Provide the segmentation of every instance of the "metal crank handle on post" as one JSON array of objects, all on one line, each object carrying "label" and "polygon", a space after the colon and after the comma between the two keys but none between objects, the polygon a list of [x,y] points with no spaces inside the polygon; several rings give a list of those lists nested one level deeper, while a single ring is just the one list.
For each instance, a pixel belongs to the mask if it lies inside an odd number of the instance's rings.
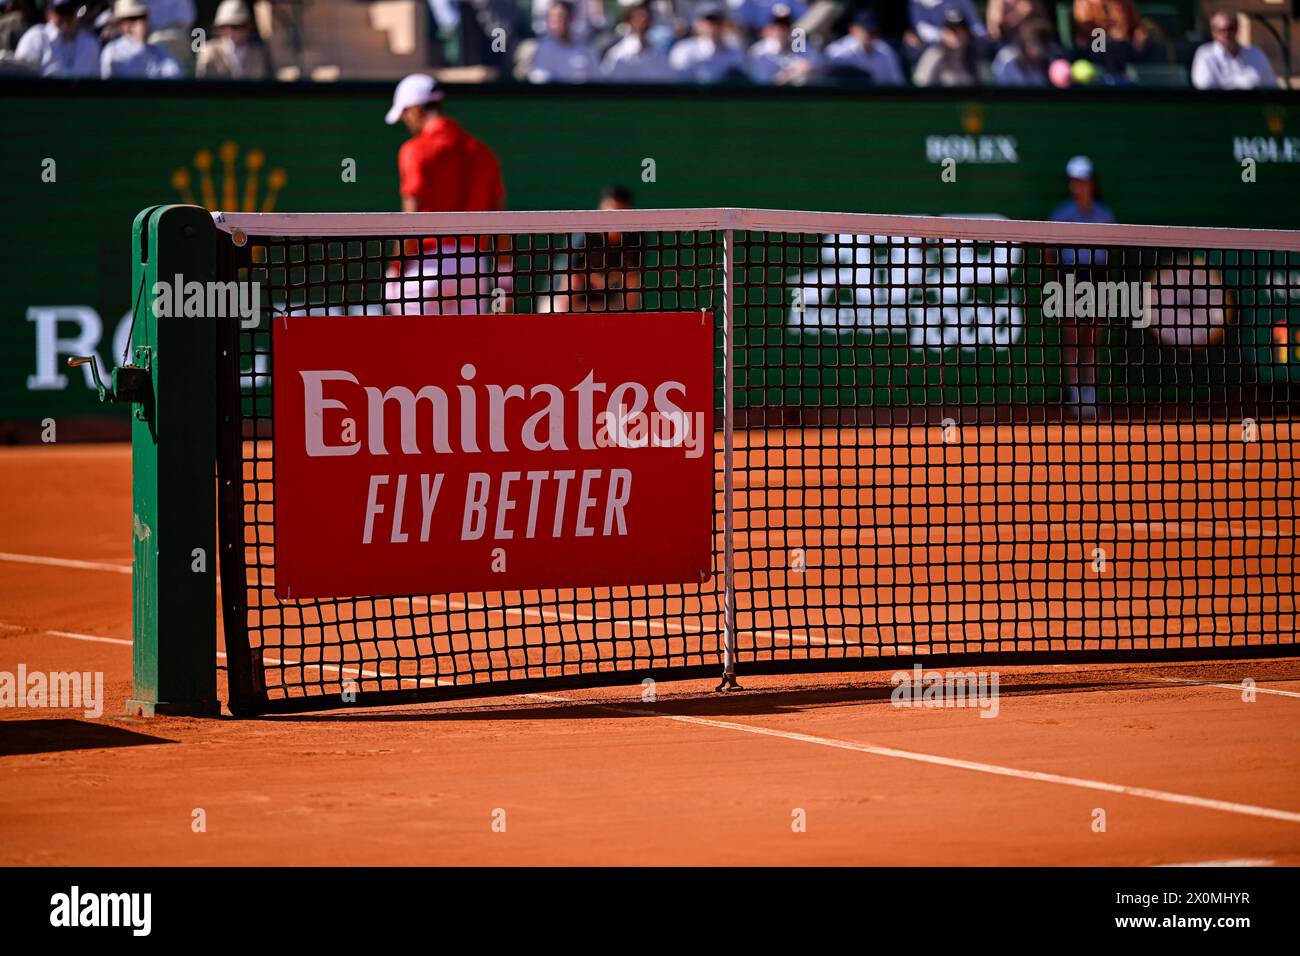
[{"label": "metal crank handle on post", "polygon": [[[122,365],[112,371],[112,387],[105,386],[99,374],[98,363],[94,356],[72,356],[67,359],[67,367],[72,368],[89,365],[101,402],[116,402],[141,404],[146,402],[152,391],[151,377],[148,365]],[[148,358],[139,354],[137,349],[137,358]]]}]

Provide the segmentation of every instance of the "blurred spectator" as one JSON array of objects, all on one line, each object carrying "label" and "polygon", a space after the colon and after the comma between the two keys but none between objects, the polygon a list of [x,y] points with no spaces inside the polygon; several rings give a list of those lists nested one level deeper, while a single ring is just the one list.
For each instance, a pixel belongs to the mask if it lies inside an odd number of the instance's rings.
[{"label": "blurred spectator", "polygon": [[653,19],[649,2],[640,2],[628,8],[625,14],[623,28],[626,34],[606,52],[601,64],[601,72],[604,78],[612,82],[647,83],[663,83],[676,81],[676,75],[669,64],[667,55],[655,46],[649,35],[653,24]]},{"label": "blurred spectator", "polygon": [[927,48],[918,60],[913,79],[917,86],[962,87],[978,85],[979,79],[971,27],[965,14],[956,8],[946,11],[942,32],[938,43]]},{"label": "blurred spectator", "polygon": [[193,55],[191,29],[196,19],[196,10],[194,0],[147,0],[149,13],[149,43],[164,45],[178,61],[189,63]]},{"label": "blurred spectator", "polygon": [[966,24],[967,30],[973,37],[983,38],[987,35],[983,23],[976,12],[971,0],[909,0],[909,15],[911,28],[905,39],[910,46],[929,46],[942,43],[947,24],[951,22],[954,14],[959,14]]},{"label": "blurred spectator", "polygon": [[33,0],[3,0],[0,6],[0,53],[12,52],[16,47],[23,34],[33,25],[39,21]]},{"label": "blurred spectator", "polygon": [[[611,25],[602,0],[575,0],[571,5],[571,18],[570,32],[574,40],[591,42],[601,33],[609,30]],[[549,11],[553,0],[532,0],[532,22],[534,34],[539,38],[548,33]]]},{"label": "blurred spectator", "polygon": [[1010,43],[999,51],[992,64],[992,76],[995,85],[1024,87],[1049,85],[1048,70],[1050,55],[1050,29],[1042,21],[1026,21],[1016,30]]},{"label": "blurred spectator", "polygon": [[911,32],[911,12],[907,3],[897,0],[847,0],[847,6],[852,13],[863,11],[869,11],[875,15],[878,21],[877,34],[897,49],[901,45],[906,34]]},{"label": "blurred spectator", "polygon": [[797,0],[726,0],[727,12],[731,22],[739,24],[753,31],[765,31],[773,19],[776,7],[780,6],[789,9],[791,21],[797,20],[807,12],[807,6]]},{"label": "blurred spectator", "polygon": [[265,47],[253,33],[251,17],[243,0],[222,0],[216,11],[212,25],[215,36],[210,36],[199,51],[195,72],[199,78],[218,79],[263,80],[271,77],[271,64]]},{"label": "blurred spectator", "polygon": [[572,32],[574,6],[567,0],[553,0],[547,11],[545,35],[539,39],[528,71],[528,79],[534,83],[560,82],[565,83],[582,83],[597,78],[599,63],[594,49],[587,43],[576,40]]},{"label": "blurred spectator", "polygon": [[1100,65],[1111,75],[1120,74],[1134,57],[1145,50],[1150,38],[1138,15],[1133,0],[1073,0],[1074,43],[1081,54]]},{"label": "blurred spectator", "polygon": [[103,48],[100,57],[102,78],[137,79],[171,79],[179,77],[182,71],[176,59],[162,46],[147,42],[149,9],[142,0],[115,0],[111,20],[119,34]]},{"label": "blurred spectator", "polygon": [[793,37],[793,12],[789,6],[778,2],[771,9],[771,20],[763,29],[762,37],[749,48],[747,59],[747,72],[756,83],[781,85],[806,82],[817,67],[819,60],[817,52],[802,33],[797,39]]},{"label": "blurred spectator", "polygon": [[706,2],[697,7],[693,28],[693,35],[677,42],[669,53],[670,65],[685,79],[699,83],[715,83],[732,76],[744,74],[744,56],[737,43],[727,35],[727,23],[720,4]]},{"label": "blurred spectator", "polygon": [[114,0],[89,0],[79,6],[79,18],[85,28],[98,38],[101,47],[117,35],[112,17],[112,11]]},{"label": "blurred spectator", "polygon": [[[466,66],[490,65],[508,71],[517,49],[525,19],[525,12],[516,0],[431,0],[429,7],[438,31],[445,36],[459,35],[459,65]],[[497,42],[497,38],[503,38],[504,42]]]},{"label": "blurred spectator", "polygon": [[174,30],[187,35],[196,18],[194,0],[148,0],[150,27],[154,33],[170,30]]},{"label": "blurred spectator", "polygon": [[987,7],[986,18],[988,34],[994,41],[1007,42],[1012,40],[1022,25],[1031,22],[1042,21],[1050,23],[1050,19],[1041,0],[989,0]]},{"label": "blurred spectator", "polygon": [[82,29],[77,15],[78,0],[49,0],[46,13],[46,22],[31,26],[22,36],[15,51],[15,59],[30,63],[41,76],[71,77],[98,77],[100,72],[99,57],[99,45],[91,33]]},{"label": "blurred spectator", "polygon": [[892,48],[879,37],[877,18],[873,12],[864,11],[857,14],[850,23],[847,35],[829,44],[825,51],[828,65],[831,69],[848,68],[868,75],[875,85],[902,85],[905,81],[897,55]]},{"label": "blurred spectator", "polygon": [[1260,87],[1276,88],[1277,80],[1267,56],[1258,48],[1241,45],[1239,41],[1239,24],[1235,13],[1220,10],[1211,19],[1212,41],[1199,47],[1194,56],[1191,71],[1192,85],[1198,89],[1252,89]]},{"label": "blurred spectator", "polygon": [[[648,0],[653,17],[653,24],[650,30],[650,37],[657,48],[667,51],[673,43],[689,34],[690,13],[692,13],[696,4],[683,0]],[[623,5],[634,5],[638,0],[618,0]]]}]

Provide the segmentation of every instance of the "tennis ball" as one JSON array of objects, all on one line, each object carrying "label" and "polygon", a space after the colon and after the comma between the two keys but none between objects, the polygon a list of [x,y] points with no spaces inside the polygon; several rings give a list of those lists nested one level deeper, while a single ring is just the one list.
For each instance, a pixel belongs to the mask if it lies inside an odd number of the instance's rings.
[{"label": "tennis ball", "polygon": [[1049,67],[1048,74],[1050,81],[1055,87],[1062,88],[1068,88],[1071,84],[1071,63],[1063,57],[1052,62]]},{"label": "tennis ball", "polygon": [[1081,59],[1073,63],[1070,72],[1074,82],[1080,85],[1089,85],[1097,80],[1099,72],[1096,66],[1090,61]]}]

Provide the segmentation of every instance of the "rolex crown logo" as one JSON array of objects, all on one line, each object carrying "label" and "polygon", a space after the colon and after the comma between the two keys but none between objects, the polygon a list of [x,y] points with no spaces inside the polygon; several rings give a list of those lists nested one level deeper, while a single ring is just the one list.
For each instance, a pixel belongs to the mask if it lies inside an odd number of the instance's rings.
[{"label": "rolex crown logo", "polygon": [[[265,193],[259,205],[258,198],[260,175],[265,165],[265,154],[261,149],[253,148],[243,155],[244,179],[241,197],[238,179],[238,170],[240,149],[237,143],[228,140],[220,146],[217,155],[220,165],[220,197],[218,193],[213,171],[214,159],[213,152],[206,148],[199,149],[193,158],[193,174],[188,167],[179,167],[172,173],[171,183],[186,203],[212,209],[246,212],[269,212],[273,210],[280,191],[288,180],[282,167],[271,168],[267,173]],[[194,189],[195,172],[197,176],[200,202],[196,201]]]},{"label": "rolex crown logo", "polygon": [[1265,121],[1270,134],[1275,135],[1281,135],[1284,130],[1284,114],[1282,110],[1276,109],[1269,109],[1265,111]]},{"label": "rolex crown logo", "polygon": [[983,132],[984,124],[984,111],[982,105],[970,104],[962,108],[961,124],[965,132],[970,135],[977,135]]}]

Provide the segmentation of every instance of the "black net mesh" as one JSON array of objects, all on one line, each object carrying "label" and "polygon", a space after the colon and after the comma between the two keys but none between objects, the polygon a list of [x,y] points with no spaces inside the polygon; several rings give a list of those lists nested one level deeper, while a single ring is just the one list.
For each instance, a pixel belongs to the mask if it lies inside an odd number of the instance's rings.
[{"label": "black net mesh", "polygon": [[738,632],[748,657],[772,660],[937,653],[1057,652],[1257,645],[1295,639],[1294,441],[1290,431],[1291,398],[1285,341],[1300,314],[1300,258],[1295,253],[943,241],[882,236],[749,234],[737,239],[737,295],[743,373],[737,395],[738,432],[736,474]]},{"label": "black net mesh", "polygon": [[[499,311],[518,313],[720,310],[721,297],[720,243],[711,232],[342,239],[252,239],[231,251],[231,265],[240,280],[260,282],[266,316],[256,329],[239,331],[228,357],[231,402],[238,405],[238,423],[227,427],[242,438],[221,464],[230,471],[222,533],[231,567],[241,566],[247,588],[225,599],[227,640],[232,646],[232,692],[267,701],[337,700],[348,692],[426,695],[463,693],[476,686],[543,680],[554,683],[618,672],[659,672],[689,668],[714,671],[720,648],[718,577],[702,584],[287,601],[275,597],[272,338],[270,318],[276,315],[412,314],[439,317]],[[246,644],[248,680],[239,688],[236,657]],[[363,555],[340,555],[339,562],[364,560]]]},{"label": "black net mesh", "polygon": [[716,427],[731,419],[736,670],[893,666],[919,656],[1120,656],[1125,652],[1255,651],[1295,644],[1296,606],[1292,363],[1300,358],[1300,252],[1064,245],[1042,242],[984,242],[863,234],[735,232],[729,267],[734,289],[734,392],[723,393],[725,243],[721,232],[647,232],[451,237],[250,238],[224,252],[231,277],[261,283],[264,315],[258,328],[229,332],[224,365],[225,450],[221,459],[223,580],[232,690],[252,709],[327,706],[352,689],[377,701],[626,679],[713,674],[722,666],[726,464],[721,430],[715,437],[715,578],[701,585],[281,601],[274,596],[271,315],[625,312],[707,309],[715,315]]}]

